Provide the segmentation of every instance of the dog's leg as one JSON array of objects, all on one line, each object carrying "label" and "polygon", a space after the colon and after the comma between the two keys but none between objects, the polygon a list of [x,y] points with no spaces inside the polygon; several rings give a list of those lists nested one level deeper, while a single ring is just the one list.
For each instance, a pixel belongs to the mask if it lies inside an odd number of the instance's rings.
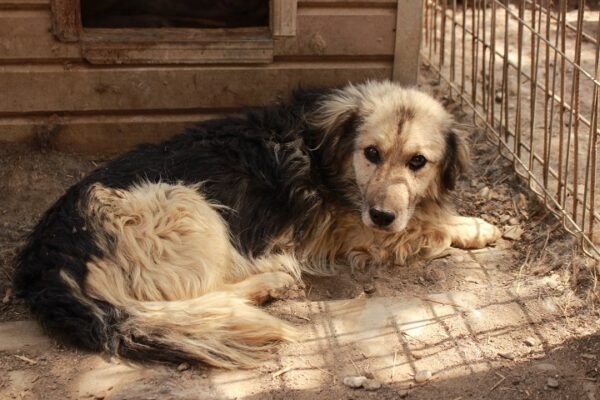
[{"label": "dog's leg", "polygon": [[284,272],[265,272],[250,277],[240,282],[226,285],[222,290],[236,294],[240,297],[248,299],[257,304],[262,304],[272,299],[280,299],[285,298],[289,290],[293,288],[296,281],[294,277]]},{"label": "dog's leg", "polygon": [[473,217],[466,217],[448,214],[441,222],[441,226],[450,236],[452,246],[465,249],[475,249],[482,248],[494,242],[501,237],[501,231],[493,225],[479,218]]},{"label": "dog's leg", "polygon": [[274,272],[282,272],[292,276],[299,282],[301,271],[300,264],[296,258],[287,254],[269,254],[253,259],[248,259],[240,255],[236,256],[235,265],[237,266],[231,270],[232,274],[228,280],[229,283],[241,281],[253,275]]},{"label": "dog's leg", "polygon": [[496,241],[501,235],[500,230],[480,218],[460,216],[444,210],[440,212],[430,214],[425,218],[421,218],[405,233],[391,237],[392,243],[386,246],[391,252],[394,263],[402,265],[410,258],[418,255],[426,258],[435,257],[441,254],[451,246],[466,249],[482,248]]}]

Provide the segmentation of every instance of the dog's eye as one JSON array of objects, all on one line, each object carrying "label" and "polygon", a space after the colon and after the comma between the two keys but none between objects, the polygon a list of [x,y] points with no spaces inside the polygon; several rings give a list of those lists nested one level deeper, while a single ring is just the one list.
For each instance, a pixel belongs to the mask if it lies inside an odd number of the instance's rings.
[{"label": "dog's eye", "polygon": [[365,147],[364,154],[366,158],[366,159],[372,163],[376,164],[380,162],[381,160],[379,152],[376,147],[372,146]]},{"label": "dog's eye", "polygon": [[422,155],[418,154],[420,155],[416,155],[409,160],[408,165],[408,166],[411,170],[416,171],[422,168],[427,163],[427,159]]}]

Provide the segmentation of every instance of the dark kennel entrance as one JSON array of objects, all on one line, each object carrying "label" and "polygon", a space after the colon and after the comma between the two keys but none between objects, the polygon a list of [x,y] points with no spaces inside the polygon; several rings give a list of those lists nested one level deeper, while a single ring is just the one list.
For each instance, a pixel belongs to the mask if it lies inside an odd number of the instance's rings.
[{"label": "dark kennel entrance", "polygon": [[81,0],[81,14],[83,27],[96,28],[156,28],[167,27],[190,28],[233,28],[269,26],[269,0],[136,0],[123,2],[118,0]]}]

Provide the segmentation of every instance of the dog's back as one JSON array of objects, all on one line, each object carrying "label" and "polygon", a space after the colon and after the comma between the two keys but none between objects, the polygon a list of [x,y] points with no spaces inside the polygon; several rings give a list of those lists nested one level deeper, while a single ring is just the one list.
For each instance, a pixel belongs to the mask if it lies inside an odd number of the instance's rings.
[{"label": "dog's back", "polygon": [[[305,123],[287,109],[276,107],[249,111],[246,117],[207,121],[162,144],[141,146],[98,169],[70,189],[44,215],[17,259],[14,286],[46,328],[71,342],[93,350],[106,350],[137,358],[175,361],[193,359],[227,367],[247,364],[256,358],[251,353],[272,341],[291,338],[292,328],[248,304],[247,300],[231,291],[211,292],[220,285],[245,278],[227,276],[233,265],[238,269],[249,268],[246,259],[260,259],[271,238],[288,229],[295,216],[307,217],[314,205],[308,192],[304,197],[290,196],[291,191],[312,191],[310,161],[299,133],[302,129],[293,125]],[[155,246],[141,243],[146,240],[161,242]],[[293,261],[289,261],[290,272],[297,272]]]}]

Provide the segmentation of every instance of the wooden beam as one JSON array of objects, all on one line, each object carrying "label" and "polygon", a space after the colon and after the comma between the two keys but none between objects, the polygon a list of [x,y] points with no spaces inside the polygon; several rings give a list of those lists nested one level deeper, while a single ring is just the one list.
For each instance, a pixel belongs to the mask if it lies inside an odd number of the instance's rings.
[{"label": "wooden beam", "polygon": [[297,0],[271,0],[271,26],[273,37],[290,36],[296,36],[297,8]]},{"label": "wooden beam", "polygon": [[301,84],[307,86],[332,86],[369,79],[391,79],[391,61],[346,61],[312,62],[277,62],[259,65],[181,66],[113,67],[89,68],[85,65],[30,65],[25,68],[18,65],[0,65],[0,87],[2,91],[0,98],[0,116],[15,116],[34,113],[60,113],[68,111],[90,112],[134,110],[217,109],[266,104],[278,96],[285,96]]},{"label": "wooden beam", "polygon": [[59,40],[67,42],[74,42],[78,41],[82,29],[80,5],[80,0],[51,0],[52,22],[53,20],[53,33]]},{"label": "wooden beam", "polygon": [[204,64],[227,63],[240,64],[255,63],[269,63],[273,61],[273,41],[267,28],[255,29],[242,28],[238,29],[214,30],[207,31],[194,29],[93,29],[87,30],[81,37],[83,57],[92,64]]},{"label": "wooden beam", "polygon": [[423,0],[398,0],[396,22],[395,46],[393,72],[393,80],[407,86],[416,85],[417,81],[420,60],[419,56],[421,39],[423,4]]},{"label": "wooden beam", "polygon": [[0,10],[19,10],[42,9],[48,9],[50,5],[49,0],[0,0]]},{"label": "wooden beam", "polygon": [[0,146],[5,142],[15,142],[37,144],[42,140],[50,148],[67,152],[95,154],[115,154],[123,152],[140,143],[159,142],[184,131],[185,127],[191,126],[196,122],[208,119],[218,118],[232,113],[194,113],[188,114],[128,115],[65,116],[14,118],[0,118]]}]

